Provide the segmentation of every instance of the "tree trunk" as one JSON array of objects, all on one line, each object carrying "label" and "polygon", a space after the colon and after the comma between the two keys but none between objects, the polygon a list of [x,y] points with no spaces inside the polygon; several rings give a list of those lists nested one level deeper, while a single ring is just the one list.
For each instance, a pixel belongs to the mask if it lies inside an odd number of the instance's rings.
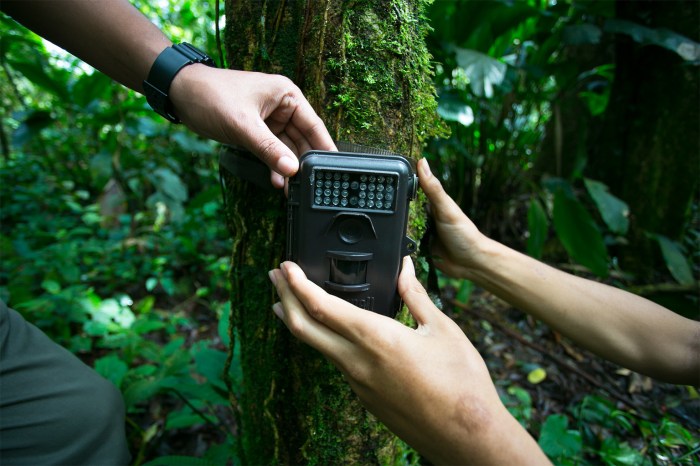
[{"label": "tree trunk", "polygon": [[[602,138],[592,146],[598,149],[590,154],[590,176],[603,180],[610,187],[612,192],[629,203],[631,214],[630,246],[622,256],[623,266],[629,270],[659,270],[659,254],[653,253],[658,249],[645,233],[659,233],[678,240],[688,221],[690,205],[698,187],[698,168],[700,164],[700,139],[698,130],[700,123],[700,69],[697,65],[686,63],[675,53],[657,46],[638,44],[626,36],[618,35],[617,39],[615,80],[601,133]],[[665,28],[700,42],[700,4],[694,1],[678,2],[637,1],[616,3],[616,15],[618,19],[633,21],[647,27],[659,29]]]},{"label": "tree trunk", "polygon": [[[226,0],[226,52],[231,68],[285,74],[298,84],[337,140],[376,146],[414,158],[420,155],[424,139],[440,131],[425,41],[426,26],[423,14],[424,0],[371,1],[274,1],[258,2]],[[363,409],[337,370],[318,353],[295,340],[272,313],[271,306],[276,299],[266,273],[279,264],[283,255],[285,224],[284,196],[279,192],[264,189],[224,172],[226,211],[233,237],[232,292],[232,321],[240,347],[243,384],[236,403],[239,415],[239,454],[243,464],[357,464],[395,463],[416,460],[415,454]],[[410,220],[416,227],[424,224],[423,217]],[[415,239],[423,232],[413,230]]]}]

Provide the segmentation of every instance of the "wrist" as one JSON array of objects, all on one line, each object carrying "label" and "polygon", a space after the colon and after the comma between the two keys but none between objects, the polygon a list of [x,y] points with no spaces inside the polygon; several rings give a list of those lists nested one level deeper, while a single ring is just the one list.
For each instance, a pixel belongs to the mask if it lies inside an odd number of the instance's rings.
[{"label": "wrist", "polygon": [[501,261],[505,252],[504,250],[505,246],[478,232],[479,238],[473,242],[469,249],[469,259],[468,263],[463,264],[464,274],[462,278],[479,283],[480,283],[491,274],[495,264]]},{"label": "wrist", "polygon": [[206,54],[188,43],[182,43],[165,48],[154,61],[147,78],[143,83],[143,89],[148,102],[155,111],[173,123],[179,123],[180,121],[170,97],[172,84],[178,74],[191,65],[202,64],[208,66],[215,67],[214,61]]}]

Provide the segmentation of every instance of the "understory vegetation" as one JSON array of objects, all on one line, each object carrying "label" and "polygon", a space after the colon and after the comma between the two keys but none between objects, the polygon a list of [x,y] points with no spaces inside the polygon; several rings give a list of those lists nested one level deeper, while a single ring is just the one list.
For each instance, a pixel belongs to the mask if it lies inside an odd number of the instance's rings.
[{"label": "understory vegetation", "polygon": [[[237,421],[232,406],[241,376],[228,328],[230,239],[224,222],[218,162],[219,146],[157,116],[138,93],[131,92],[24,29],[5,15],[0,20],[0,298],[119,387],[125,398],[133,464],[236,464]],[[692,319],[699,319],[700,240],[698,114],[671,113],[681,126],[694,117],[695,134],[688,134],[682,150],[665,154],[663,143],[649,148],[649,165],[656,150],[665,163],[636,172],[620,170],[611,154],[637,137],[633,124],[626,134],[608,132],[626,125],[619,109],[632,104],[615,79],[632,68],[621,60],[621,46],[638,56],[657,54],[671,63],[667,74],[688,79],[658,82],[658,89],[690,82],[698,96],[700,57],[697,17],[686,27],[688,12],[677,1],[658,5],[635,19],[612,1],[460,1],[435,1],[428,11],[433,30],[427,39],[434,61],[439,111],[451,135],[431,141],[423,151],[451,194],[484,233],[532,256],[570,272],[636,292]],[[469,282],[439,276],[445,312],[457,321],[484,357],[508,410],[529,430],[555,464],[700,464],[700,398],[696,388],[663,384],[602,360]],[[175,41],[188,41],[217,56],[214,1],[134,2]],[[696,161],[680,180],[669,170],[689,160]],[[666,185],[676,185],[675,198],[667,195]],[[665,212],[658,222],[648,207]],[[665,80],[649,72],[638,79]]]}]

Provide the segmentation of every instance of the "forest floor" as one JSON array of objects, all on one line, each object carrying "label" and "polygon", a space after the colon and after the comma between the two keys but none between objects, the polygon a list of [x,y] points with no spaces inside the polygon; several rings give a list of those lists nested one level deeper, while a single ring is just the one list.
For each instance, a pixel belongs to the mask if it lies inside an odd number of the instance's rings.
[{"label": "forest floor", "polygon": [[[553,414],[568,414],[573,421],[570,429],[587,430],[602,443],[607,438],[614,438],[617,443],[625,443],[645,456],[650,448],[646,420],[653,424],[669,423],[682,426],[691,432],[700,432],[700,399],[695,388],[660,382],[616,365],[586,350],[541,322],[537,321],[486,291],[475,290],[468,305],[460,303],[447,294],[445,310],[461,327],[484,358],[494,381],[514,414],[536,437],[546,419]],[[582,410],[592,407],[591,399],[605,406],[598,414],[624,417],[630,424],[614,426],[610,419],[596,419],[589,408],[587,416]],[[528,392],[531,409],[526,415],[522,414],[522,400],[508,395],[518,393],[511,388],[516,386]],[[700,456],[697,445],[691,450],[678,450],[678,457],[693,464],[700,464]],[[670,454],[666,458],[657,451],[655,457],[650,460],[651,464],[675,463]],[[536,370],[538,377],[531,381],[528,376]],[[635,461],[620,461],[619,464],[635,464]]]},{"label": "forest floor", "polygon": [[[443,295],[444,311],[457,322],[482,355],[505,403],[517,419],[538,439],[543,425],[550,416],[564,414],[572,421],[566,428],[583,435],[584,449],[577,458],[585,458],[584,463],[562,459],[561,464],[700,464],[698,446],[683,446],[664,430],[664,425],[681,427],[690,432],[700,432],[700,399],[692,388],[659,382],[615,365],[589,352],[486,291],[475,289],[466,305],[454,298],[455,290],[447,287]],[[170,455],[202,456],[211,446],[226,441],[219,427],[206,424],[184,429],[163,430],[144,460]],[[218,325],[210,312],[194,307],[190,311],[200,324],[190,339],[211,338]],[[172,399],[156,397],[140,420],[145,426],[175,407]],[[219,420],[226,420],[224,428],[236,432],[235,421],[230,413],[220,413]],[[636,451],[639,455],[629,456],[629,449]],[[540,376],[531,381],[533,371]]]}]

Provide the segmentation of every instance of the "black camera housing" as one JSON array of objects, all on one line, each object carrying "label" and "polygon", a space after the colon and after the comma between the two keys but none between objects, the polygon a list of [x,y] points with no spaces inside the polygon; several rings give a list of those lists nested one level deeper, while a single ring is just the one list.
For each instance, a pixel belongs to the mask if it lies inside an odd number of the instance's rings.
[{"label": "black camera housing", "polygon": [[289,182],[287,217],[287,259],[298,263],[309,279],[329,292],[361,308],[394,317],[402,305],[397,290],[397,283],[403,257],[415,251],[416,243],[406,236],[409,206],[416,194],[417,178],[408,160],[403,156],[340,152],[309,151],[301,157],[299,171]]}]

